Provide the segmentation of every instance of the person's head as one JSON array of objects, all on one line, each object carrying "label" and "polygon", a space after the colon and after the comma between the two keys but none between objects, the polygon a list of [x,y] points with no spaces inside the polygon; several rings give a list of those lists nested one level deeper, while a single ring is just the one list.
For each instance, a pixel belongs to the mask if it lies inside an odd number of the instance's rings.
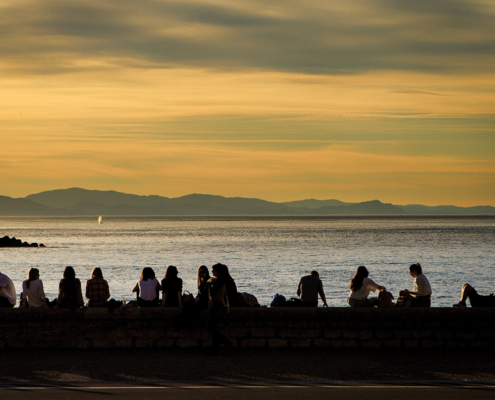
[{"label": "person's head", "polygon": [[64,279],[67,280],[74,280],[76,275],[73,267],[71,266],[67,266],[64,271],[63,276]]},{"label": "person's head", "polygon": [[173,279],[177,278],[178,272],[177,268],[174,266],[170,265],[166,270],[165,274],[164,275],[164,279]]},{"label": "person's head", "polygon": [[197,284],[198,288],[204,282],[208,281],[210,278],[209,272],[207,267],[205,265],[201,265],[198,269],[197,278]]},{"label": "person's head", "polygon": [[224,280],[231,276],[229,274],[228,268],[225,264],[218,263],[212,266],[212,275],[220,279]]},{"label": "person's head", "polygon": [[311,271],[310,275],[315,277],[318,278],[319,278],[319,273],[317,271],[313,270],[314,271]]},{"label": "person's head", "polygon": [[39,270],[36,268],[30,268],[28,272],[28,279],[26,284],[28,289],[30,286],[30,282],[35,280],[38,279],[39,279]]},{"label": "person's head", "polygon": [[410,275],[413,277],[417,277],[417,276],[422,274],[422,268],[420,264],[418,263],[414,264],[413,264],[409,267]]},{"label": "person's head", "polygon": [[350,282],[350,290],[354,292],[358,290],[362,287],[363,283],[363,280],[368,277],[369,273],[366,267],[364,266],[359,266],[356,271],[355,275],[353,277]]},{"label": "person's head", "polygon": [[91,278],[103,278],[103,275],[101,269],[102,268],[96,267],[92,270],[91,274]]},{"label": "person's head", "polygon": [[154,270],[150,267],[147,267],[143,268],[140,278],[141,281],[146,281],[150,279],[155,279],[155,275]]},{"label": "person's head", "polygon": [[30,268],[28,272],[28,280],[31,281],[35,280],[39,278],[39,269],[35,268]]}]

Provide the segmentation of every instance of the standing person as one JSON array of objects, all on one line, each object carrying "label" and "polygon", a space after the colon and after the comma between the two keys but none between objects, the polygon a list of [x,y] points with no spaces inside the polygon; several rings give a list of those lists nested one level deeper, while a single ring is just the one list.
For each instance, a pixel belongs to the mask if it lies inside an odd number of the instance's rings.
[{"label": "standing person", "polygon": [[318,307],[318,293],[323,301],[323,307],[328,307],[323,289],[322,282],[319,277],[319,273],[316,271],[312,271],[310,274],[301,278],[298,286],[297,293],[298,297],[303,301],[303,307]]},{"label": "standing person", "polygon": [[405,290],[399,292],[399,296],[407,297],[407,298],[411,299],[411,307],[431,307],[431,298],[432,290],[429,282],[425,275],[423,275],[421,265],[417,263],[413,264],[409,267],[410,274],[414,279],[414,287],[413,291]]},{"label": "standing person", "polygon": [[143,268],[139,281],[136,284],[132,291],[137,293],[137,299],[139,307],[157,307],[159,304],[159,292],[162,288],[155,276],[154,270],[149,267]]},{"label": "standing person", "polygon": [[213,277],[208,280],[209,296],[209,305],[207,323],[207,330],[212,334],[212,349],[210,354],[215,355],[219,353],[220,342],[227,348],[231,348],[232,344],[227,338],[227,337],[218,330],[218,320],[222,312],[224,312],[226,308],[224,300],[226,292],[226,279],[229,274],[226,266],[222,264],[215,264],[212,268],[212,273]]},{"label": "standing person", "polygon": [[73,310],[80,307],[84,307],[84,303],[82,297],[81,284],[79,279],[75,278],[76,274],[72,266],[67,266],[64,271],[63,275],[63,279],[59,282],[59,293],[55,308],[59,307]]},{"label": "standing person", "polygon": [[40,280],[40,276],[39,269],[35,268],[30,268],[28,275],[28,279],[24,280],[22,286],[23,288],[21,304],[21,307],[29,306],[35,308],[43,308],[47,309],[49,308],[45,294],[42,281]]},{"label": "standing person", "polygon": [[183,284],[182,279],[178,278],[178,269],[174,266],[169,266],[166,270],[165,274],[161,283],[162,289],[162,305],[166,307],[182,307],[182,290]]},{"label": "standing person", "polygon": [[194,306],[195,310],[200,311],[208,309],[208,280],[210,279],[210,275],[208,269],[205,265],[201,265],[198,269],[197,280],[197,287],[198,293],[196,297]]},{"label": "standing person", "polygon": [[0,308],[13,308],[16,303],[16,294],[15,287],[11,279],[6,275],[0,272]]},{"label": "standing person", "polygon": [[233,279],[230,274],[227,266],[223,264],[215,264],[218,265],[222,265],[222,269],[224,270],[225,274],[226,295],[227,303],[229,307],[240,307],[242,306],[239,298],[239,294],[237,290],[237,287]]},{"label": "standing person", "polygon": [[378,297],[367,298],[372,290],[374,293],[376,290],[383,291],[387,289],[383,286],[377,285],[374,281],[368,278],[369,272],[365,266],[359,266],[353,278],[350,280],[350,293],[347,302],[352,307],[373,307],[378,304]]},{"label": "standing person", "polygon": [[103,277],[102,271],[99,267],[95,267],[92,271],[89,279],[86,284],[86,298],[89,299],[87,303],[88,307],[102,307],[107,306],[108,299],[110,298],[109,286],[107,282]]}]

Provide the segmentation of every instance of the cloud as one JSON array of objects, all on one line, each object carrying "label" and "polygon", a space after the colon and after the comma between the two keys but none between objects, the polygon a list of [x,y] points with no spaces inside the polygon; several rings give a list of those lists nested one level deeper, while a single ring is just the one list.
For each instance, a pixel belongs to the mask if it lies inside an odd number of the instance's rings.
[{"label": "cloud", "polygon": [[[90,1],[80,2],[61,0],[2,1],[0,17],[0,46],[4,69],[27,71],[37,74],[53,74],[88,68],[123,68],[131,66],[141,68],[206,67],[219,70],[263,69],[311,74],[350,74],[380,70],[409,70],[452,73],[493,71],[495,48],[495,10],[486,1],[450,0],[359,0],[349,3],[325,0],[308,0],[303,3],[293,0],[182,0],[145,0],[138,2],[127,0]],[[100,61],[85,65],[87,59]]]}]

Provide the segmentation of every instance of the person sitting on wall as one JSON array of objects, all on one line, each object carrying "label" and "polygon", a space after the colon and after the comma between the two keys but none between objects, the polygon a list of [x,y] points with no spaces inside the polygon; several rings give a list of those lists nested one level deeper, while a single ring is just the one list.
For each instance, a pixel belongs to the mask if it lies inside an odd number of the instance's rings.
[{"label": "person sitting on wall", "polygon": [[494,293],[490,293],[489,295],[485,296],[479,295],[475,289],[475,288],[468,284],[464,284],[461,291],[461,300],[457,303],[452,306],[455,307],[466,307],[466,299],[469,298],[471,307],[495,307],[495,298]]},{"label": "person sitting on wall", "polygon": [[427,278],[422,272],[422,268],[420,264],[416,263],[411,265],[409,269],[411,277],[415,278],[414,285],[414,290],[410,291],[406,289],[399,292],[399,296],[407,298],[411,300],[411,307],[431,307],[431,296],[432,292],[430,284]]},{"label": "person sitting on wall", "polygon": [[155,307],[159,306],[159,292],[162,288],[155,276],[154,270],[150,267],[143,268],[139,281],[136,284],[132,291],[137,293],[137,301],[139,307]]},{"label": "person sitting on wall", "polygon": [[182,279],[178,278],[178,271],[176,267],[171,265],[166,270],[165,274],[161,283],[163,293],[162,298],[162,305],[166,307],[182,307],[182,292],[183,284]]},{"label": "person sitting on wall", "polygon": [[347,302],[352,307],[375,307],[378,303],[378,298],[376,297],[368,298],[371,291],[376,292],[377,288],[380,291],[385,291],[386,288],[377,284],[372,280],[368,278],[369,272],[365,266],[359,266],[354,276],[350,282],[350,293]]},{"label": "person sitting on wall", "polygon": [[63,275],[63,279],[59,282],[59,294],[56,303],[55,309],[59,307],[74,310],[80,307],[84,307],[81,288],[81,284],[79,279],[75,278],[76,274],[72,266],[67,266],[64,271]]},{"label": "person sitting on wall", "polygon": [[309,275],[302,277],[298,285],[297,292],[298,297],[302,300],[304,307],[318,307],[318,293],[323,301],[323,307],[328,307],[323,289],[322,282],[319,277],[319,273],[316,271],[312,271]]},{"label": "person sitting on wall", "polygon": [[34,308],[40,308],[49,309],[48,302],[45,295],[42,281],[40,280],[40,276],[39,269],[35,268],[30,268],[28,275],[28,279],[24,280],[22,285],[23,289],[22,295],[21,306],[19,307],[24,307],[28,306]]},{"label": "person sitting on wall", "polygon": [[16,303],[16,294],[15,287],[11,279],[6,275],[0,272],[0,308],[13,308]]},{"label": "person sitting on wall", "polygon": [[87,281],[86,286],[86,297],[89,301],[87,303],[88,307],[103,307],[107,306],[108,299],[110,298],[109,286],[107,282],[103,277],[102,271],[99,267],[95,267],[91,273],[91,279]]}]

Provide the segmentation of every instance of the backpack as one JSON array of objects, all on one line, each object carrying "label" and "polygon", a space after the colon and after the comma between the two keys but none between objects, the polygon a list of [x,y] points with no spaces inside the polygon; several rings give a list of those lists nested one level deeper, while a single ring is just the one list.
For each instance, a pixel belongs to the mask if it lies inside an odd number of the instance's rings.
[{"label": "backpack", "polygon": [[385,290],[379,292],[378,298],[378,302],[377,306],[379,307],[383,307],[385,308],[393,306],[393,302],[392,301],[394,298],[391,292],[389,292]]},{"label": "backpack", "polygon": [[271,307],[283,307],[285,302],[286,302],[286,298],[284,296],[277,293],[273,297],[273,299],[270,304]]}]

